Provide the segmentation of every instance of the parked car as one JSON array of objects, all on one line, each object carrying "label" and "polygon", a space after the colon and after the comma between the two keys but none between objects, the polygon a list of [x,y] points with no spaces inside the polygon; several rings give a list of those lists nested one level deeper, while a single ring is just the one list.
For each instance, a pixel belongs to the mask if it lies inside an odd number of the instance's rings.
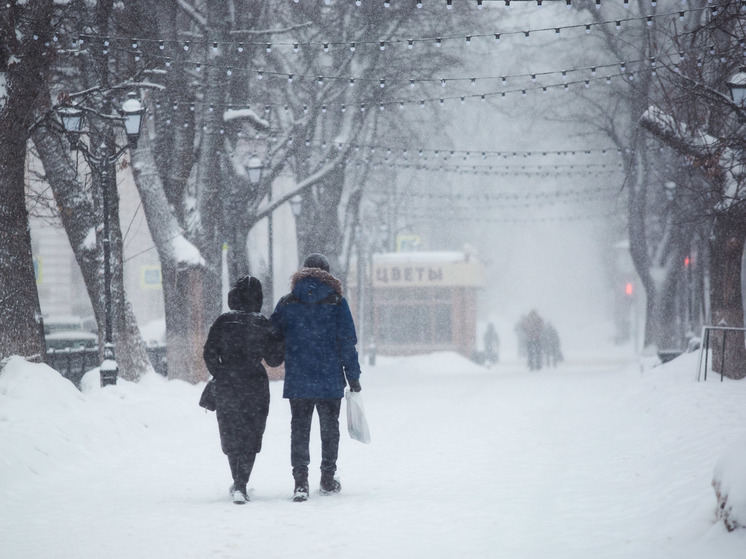
[{"label": "parked car", "polygon": [[60,350],[69,348],[73,349],[82,347],[85,348],[97,348],[98,344],[98,337],[96,334],[82,330],[60,330],[46,335],[45,338],[47,350],[53,349]]},{"label": "parked car", "polygon": [[44,332],[46,336],[60,331],[89,331],[89,329],[85,327],[83,319],[79,316],[75,315],[52,315],[43,317],[44,323]]}]

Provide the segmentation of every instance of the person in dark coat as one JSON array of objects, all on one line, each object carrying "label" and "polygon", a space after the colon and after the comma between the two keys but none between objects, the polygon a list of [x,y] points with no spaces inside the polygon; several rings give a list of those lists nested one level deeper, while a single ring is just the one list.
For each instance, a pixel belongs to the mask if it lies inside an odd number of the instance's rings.
[{"label": "person in dark coat", "polygon": [[485,361],[489,364],[497,363],[499,356],[499,338],[493,323],[489,323],[484,335],[484,343]]},{"label": "person in dark coat", "polygon": [[343,298],[341,282],[331,274],[328,260],[322,254],[314,253],[306,258],[302,268],[291,277],[291,291],[278,302],[271,319],[285,337],[285,365],[284,398],[289,399],[291,411],[291,465],[295,482],[294,501],[305,501],[308,497],[309,440],[314,408],[318,414],[322,447],[320,492],[324,495],[340,492],[341,483],[335,476],[340,435],[339,430],[339,415],[346,381],[352,391],[361,391],[359,379],[361,373],[356,346],[357,341],[354,324],[347,301]]},{"label": "person in dark coat", "polygon": [[280,365],[284,357],[283,337],[267,317],[260,314],[263,298],[261,283],[256,277],[244,276],[238,280],[228,294],[228,305],[231,310],[219,316],[211,326],[203,353],[207,368],[216,381],[216,410],[222,450],[228,459],[233,479],[232,494],[235,503],[242,504],[248,500],[247,485],[254,463],[256,455],[261,449],[269,408],[269,381],[262,360],[272,367]]},{"label": "person in dark coat", "polygon": [[525,340],[528,359],[528,365],[530,370],[539,370],[542,366],[542,334],[544,327],[544,321],[535,310],[532,310],[521,322],[521,329]]},{"label": "person in dark coat", "polygon": [[546,358],[546,362],[547,366],[556,367],[558,363],[563,360],[558,332],[556,328],[549,321],[545,325],[543,333],[543,346]]}]

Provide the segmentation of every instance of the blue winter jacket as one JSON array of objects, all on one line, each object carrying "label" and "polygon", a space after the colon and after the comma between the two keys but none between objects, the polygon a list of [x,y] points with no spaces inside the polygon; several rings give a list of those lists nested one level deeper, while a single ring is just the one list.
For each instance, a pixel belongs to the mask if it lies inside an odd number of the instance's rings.
[{"label": "blue winter jacket", "polygon": [[293,275],[291,283],[291,293],[285,296],[278,302],[271,319],[285,337],[285,376],[283,397],[292,399],[343,398],[346,379],[358,379],[361,373],[356,348],[357,342],[354,323],[347,303],[342,294],[341,282],[329,273],[318,268],[303,268]]}]

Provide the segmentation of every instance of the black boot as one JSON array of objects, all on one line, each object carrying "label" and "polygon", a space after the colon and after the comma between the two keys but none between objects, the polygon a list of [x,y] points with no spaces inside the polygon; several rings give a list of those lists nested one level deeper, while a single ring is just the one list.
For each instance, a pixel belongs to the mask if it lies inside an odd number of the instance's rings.
[{"label": "black boot", "polygon": [[309,494],[308,478],[307,474],[297,474],[294,476],[295,482],[295,486],[293,500],[295,502],[303,502],[308,500]]},{"label": "black boot", "polygon": [[334,473],[330,472],[322,472],[321,476],[320,487],[320,491],[321,495],[330,495],[334,493],[339,493],[341,490],[341,484],[338,478],[334,477]]}]

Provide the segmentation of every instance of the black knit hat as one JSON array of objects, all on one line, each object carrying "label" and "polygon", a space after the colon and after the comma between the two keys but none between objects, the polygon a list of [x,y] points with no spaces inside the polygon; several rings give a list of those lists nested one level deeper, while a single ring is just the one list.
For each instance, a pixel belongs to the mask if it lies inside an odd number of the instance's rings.
[{"label": "black knit hat", "polygon": [[323,254],[317,253],[312,253],[306,257],[303,263],[303,267],[310,268],[318,268],[330,273],[330,265],[328,260]]},{"label": "black knit hat", "polygon": [[235,310],[240,310],[246,312],[260,312],[263,302],[263,294],[261,282],[256,278],[252,276],[244,276],[237,280],[233,287],[230,290],[228,296],[228,304],[230,309]]}]

